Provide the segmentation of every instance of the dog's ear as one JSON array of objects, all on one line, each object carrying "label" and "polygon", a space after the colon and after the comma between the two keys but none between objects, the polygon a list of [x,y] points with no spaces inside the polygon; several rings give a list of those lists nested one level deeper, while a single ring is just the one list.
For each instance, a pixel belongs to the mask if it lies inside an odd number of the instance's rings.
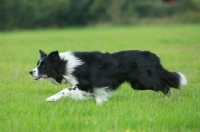
[{"label": "dog's ear", "polygon": [[50,53],[49,56],[49,57],[51,61],[55,61],[55,60],[59,59],[59,55],[58,51],[54,51]]},{"label": "dog's ear", "polygon": [[40,56],[42,58],[46,56],[48,55],[41,50],[39,50]]}]

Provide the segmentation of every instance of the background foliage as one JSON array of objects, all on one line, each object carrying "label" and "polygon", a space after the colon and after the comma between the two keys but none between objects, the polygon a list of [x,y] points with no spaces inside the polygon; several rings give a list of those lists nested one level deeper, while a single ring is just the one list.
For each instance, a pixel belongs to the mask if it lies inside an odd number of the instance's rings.
[{"label": "background foliage", "polygon": [[176,23],[187,23],[189,22],[196,23],[200,22],[200,4],[199,0],[177,0],[175,4],[163,2],[156,0],[117,0],[30,0],[0,0],[0,30],[6,30],[20,28],[29,28],[52,27],[59,27],[75,25],[101,24],[127,24],[150,23],[167,23],[171,22]]}]

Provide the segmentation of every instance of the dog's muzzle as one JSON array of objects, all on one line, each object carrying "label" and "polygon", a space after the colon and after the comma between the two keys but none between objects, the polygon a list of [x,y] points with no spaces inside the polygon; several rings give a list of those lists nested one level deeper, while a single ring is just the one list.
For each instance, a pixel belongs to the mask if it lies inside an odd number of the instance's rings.
[{"label": "dog's muzzle", "polygon": [[46,79],[48,77],[46,76],[48,75],[44,74],[39,75],[37,69],[36,68],[34,69],[29,72],[31,76],[32,76],[36,79],[34,80]]}]

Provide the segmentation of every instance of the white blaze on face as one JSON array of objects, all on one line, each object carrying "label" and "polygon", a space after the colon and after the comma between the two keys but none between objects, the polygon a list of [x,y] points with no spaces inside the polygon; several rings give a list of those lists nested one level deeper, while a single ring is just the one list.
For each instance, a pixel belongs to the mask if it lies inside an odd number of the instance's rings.
[{"label": "white blaze on face", "polygon": [[31,70],[32,72],[32,76],[34,77],[38,77],[39,76],[38,72],[38,68],[37,67]]},{"label": "white blaze on face", "polygon": [[38,67],[39,67],[43,59],[42,58],[39,62],[38,66],[30,71],[32,71],[32,76],[35,77],[39,77]]},{"label": "white blaze on face", "polygon": [[37,67],[39,67],[43,59],[40,59]]}]

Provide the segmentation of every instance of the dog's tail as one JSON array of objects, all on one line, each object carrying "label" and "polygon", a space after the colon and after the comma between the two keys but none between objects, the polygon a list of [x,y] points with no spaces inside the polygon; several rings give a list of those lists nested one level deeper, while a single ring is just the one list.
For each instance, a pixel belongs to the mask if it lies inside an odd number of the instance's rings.
[{"label": "dog's tail", "polygon": [[185,76],[183,76],[185,75],[180,72],[176,72],[179,76],[179,84],[182,85],[187,85],[187,80]]},{"label": "dog's tail", "polygon": [[187,80],[185,76],[180,72],[172,72],[165,70],[167,69],[161,68],[161,69],[159,68],[158,72],[159,72],[163,81],[164,82],[169,86],[174,88],[178,88],[176,89],[180,88],[181,85],[187,85]]}]

